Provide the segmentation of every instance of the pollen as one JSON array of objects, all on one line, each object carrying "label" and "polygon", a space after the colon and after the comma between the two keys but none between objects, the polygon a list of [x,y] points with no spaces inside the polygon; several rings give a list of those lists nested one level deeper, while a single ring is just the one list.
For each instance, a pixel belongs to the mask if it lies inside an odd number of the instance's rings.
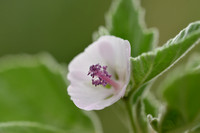
[{"label": "pollen", "polygon": [[108,84],[110,83],[108,82],[112,79],[110,79],[112,75],[110,75],[107,71],[107,66],[102,66],[99,64],[95,64],[97,65],[91,65],[89,69],[88,76],[89,74],[92,78],[92,84],[96,86],[101,85],[105,86],[104,87]]}]

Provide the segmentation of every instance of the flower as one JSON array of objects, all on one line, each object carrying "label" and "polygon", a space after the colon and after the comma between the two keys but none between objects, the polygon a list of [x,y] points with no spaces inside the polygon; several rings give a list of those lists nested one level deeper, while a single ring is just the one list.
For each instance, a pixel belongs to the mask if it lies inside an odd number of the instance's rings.
[{"label": "flower", "polygon": [[82,109],[87,110],[99,110],[111,105],[117,101],[124,96],[126,89],[130,79],[130,45],[128,41],[114,36],[101,36],[97,41],[93,43],[85,49],[85,51],[76,56],[69,64],[69,72],[67,77],[70,82],[68,89],[68,93],[71,97],[72,100],[76,106]]}]

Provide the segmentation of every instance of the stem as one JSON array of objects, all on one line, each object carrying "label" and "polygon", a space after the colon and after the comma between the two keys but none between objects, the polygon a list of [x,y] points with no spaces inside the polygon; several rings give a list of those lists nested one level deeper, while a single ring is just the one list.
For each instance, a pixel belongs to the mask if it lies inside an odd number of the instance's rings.
[{"label": "stem", "polygon": [[125,98],[124,100],[128,114],[128,116],[130,121],[131,131],[130,129],[131,133],[137,133],[137,131],[136,127],[133,113],[132,102],[129,98]]}]

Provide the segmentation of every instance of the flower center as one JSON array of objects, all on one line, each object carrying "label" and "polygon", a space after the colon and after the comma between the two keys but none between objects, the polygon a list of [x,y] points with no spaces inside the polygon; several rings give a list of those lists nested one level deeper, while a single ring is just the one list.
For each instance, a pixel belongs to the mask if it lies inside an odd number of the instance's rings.
[{"label": "flower center", "polygon": [[95,64],[97,65],[91,65],[89,69],[88,76],[89,74],[92,78],[92,84],[96,86],[101,85],[105,86],[104,87],[108,84],[112,86],[116,89],[120,88],[119,87],[119,84],[114,81],[111,79],[112,75],[110,75],[107,71],[107,66],[102,66],[99,64]]}]

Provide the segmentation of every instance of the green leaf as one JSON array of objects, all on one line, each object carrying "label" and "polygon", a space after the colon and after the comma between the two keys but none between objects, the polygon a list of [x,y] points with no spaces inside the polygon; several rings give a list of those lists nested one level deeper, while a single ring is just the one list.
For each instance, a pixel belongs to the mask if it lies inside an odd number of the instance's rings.
[{"label": "green leaf", "polygon": [[133,100],[132,103],[133,108],[133,112],[134,120],[136,124],[137,132],[146,133],[150,132],[148,126],[148,120],[147,122],[148,115],[155,116],[153,117],[157,116],[158,112],[158,107],[160,104],[155,98],[149,91],[149,90],[151,86],[150,84],[143,86],[136,91],[135,92],[131,99]]},{"label": "green leaf", "polygon": [[148,92],[147,96],[144,97],[143,100],[144,107],[146,116],[150,114],[151,116],[156,117],[157,117],[158,111],[158,107],[159,109],[160,104],[156,98],[155,98],[151,92]]},{"label": "green leaf", "polygon": [[199,124],[190,130],[189,129],[187,133],[199,133],[200,131],[200,124]]},{"label": "green leaf", "polygon": [[182,57],[192,48],[195,46],[200,38],[200,20],[196,22],[192,23],[178,34],[176,37],[168,41],[165,45],[150,52],[146,53],[143,54],[135,58],[131,58],[132,70],[132,81],[134,85],[134,88],[138,88],[145,83],[157,76],[161,74],[168,69],[174,64]]},{"label": "green leaf", "polygon": [[[92,119],[94,124],[99,121],[94,121],[95,117],[91,117],[87,112],[87,114],[80,110],[73,104],[68,95],[66,90],[67,88],[66,78],[65,77],[67,72],[66,71],[67,67],[59,66],[48,54],[40,54],[42,55],[32,56],[25,55],[21,56],[11,56],[0,59],[0,109],[1,107],[0,116],[0,122],[19,121],[25,121],[36,122],[44,124],[51,125],[55,127],[63,130],[78,129],[82,132],[94,132],[94,126],[91,120]],[[101,132],[101,130],[98,131]]]},{"label": "green leaf", "polygon": [[109,35],[110,33],[109,32],[105,27],[101,26],[100,26],[98,30],[99,31],[94,32],[93,35],[93,41],[95,41],[100,37],[104,35]]},{"label": "green leaf", "polygon": [[158,119],[157,118],[153,118],[152,115],[148,115],[147,117],[150,125],[151,125],[152,129],[155,129],[153,130],[158,131]]},{"label": "green leaf", "polygon": [[136,128],[138,133],[148,133],[147,118],[146,120],[147,116],[145,115],[144,106],[141,99],[136,100],[138,101],[133,105],[133,114],[136,124]]},{"label": "green leaf", "polygon": [[161,118],[159,122],[159,133],[174,132],[174,133],[179,132],[183,132],[199,124],[200,120],[200,103],[199,105],[200,97],[199,98],[200,90],[200,86],[199,82],[200,76],[200,56],[198,56],[199,61],[198,62],[199,65],[197,65],[196,59],[194,63],[189,63],[186,68],[179,68],[167,76],[166,80],[162,83],[160,85],[159,90],[162,90],[163,98],[166,103],[165,111],[162,113]]},{"label": "green leaf", "polygon": [[155,46],[155,41],[154,37],[155,35],[155,31],[153,30],[147,30],[145,27],[143,18],[144,16],[144,12],[141,8],[138,0],[113,0],[113,3],[111,8],[107,15],[106,20],[106,26],[111,35],[113,35],[127,40],[131,43],[132,47],[131,52],[133,57],[135,57],[145,52],[152,50]]},{"label": "green leaf", "polygon": [[61,130],[48,125],[44,125],[39,123],[31,122],[8,122],[4,123],[0,123],[0,132],[3,133],[76,133],[72,131],[68,131],[66,132]]}]

